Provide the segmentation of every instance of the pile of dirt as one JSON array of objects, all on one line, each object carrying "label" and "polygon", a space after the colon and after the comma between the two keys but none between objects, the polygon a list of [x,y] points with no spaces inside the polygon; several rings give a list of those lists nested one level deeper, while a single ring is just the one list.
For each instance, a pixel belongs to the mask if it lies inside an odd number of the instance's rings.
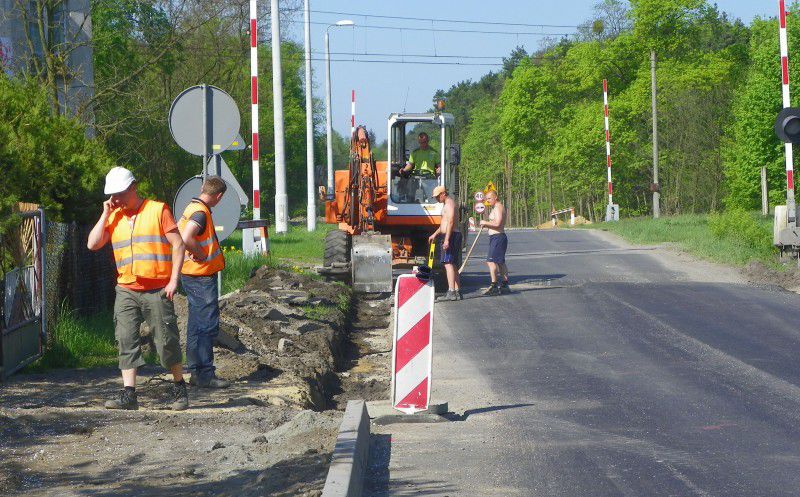
[{"label": "pile of dirt", "polygon": [[[572,226],[569,221],[565,221],[561,219],[558,219],[555,227],[551,220],[544,223],[537,225],[535,229],[540,229],[544,230],[562,228],[568,228]],[[589,220],[582,216],[575,216],[574,225],[585,225],[594,224]]]},{"label": "pile of dirt", "polygon": [[[139,411],[106,411],[101,404],[119,390],[118,369],[65,370],[15,376],[0,388],[0,494],[44,496],[81,494],[127,496],[156,495],[317,496],[321,493],[342,414],[333,407],[342,408],[349,398],[386,399],[389,387],[391,298],[355,297],[348,287],[311,274],[261,267],[242,289],[221,299],[221,332],[215,348],[218,375],[234,382],[229,390],[190,389],[190,410],[178,414],[167,409],[170,385],[161,367],[149,366],[139,369]],[[180,331],[185,335],[186,299],[175,299]]]},{"label": "pile of dirt", "polygon": [[796,267],[786,268],[782,271],[770,268],[759,262],[750,262],[742,271],[748,282],[757,286],[772,287],[777,286],[795,293],[800,293],[800,270],[796,266],[797,263],[793,261],[790,264]]}]

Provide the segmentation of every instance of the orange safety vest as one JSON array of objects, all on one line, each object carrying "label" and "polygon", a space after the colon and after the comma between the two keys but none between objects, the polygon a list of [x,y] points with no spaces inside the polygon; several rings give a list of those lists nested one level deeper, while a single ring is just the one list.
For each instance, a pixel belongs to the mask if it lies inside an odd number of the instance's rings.
[{"label": "orange safety vest", "polygon": [[206,225],[204,231],[196,236],[200,246],[202,247],[206,254],[206,258],[201,261],[190,260],[188,250],[182,268],[182,274],[193,276],[210,276],[224,269],[225,265],[225,260],[218,241],[215,228],[210,210],[202,200],[194,198],[185,209],[179,223],[179,230],[183,233],[189,220],[194,213],[200,211],[206,213]]},{"label": "orange safety vest", "polygon": [[111,236],[111,241],[120,283],[129,283],[132,276],[156,280],[170,280],[172,268],[172,247],[164,233],[161,224],[162,211],[166,208],[165,203],[149,200],[144,200],[134,220],[132,229],[121,209],[117,209],[110,214],[108,226]]}]

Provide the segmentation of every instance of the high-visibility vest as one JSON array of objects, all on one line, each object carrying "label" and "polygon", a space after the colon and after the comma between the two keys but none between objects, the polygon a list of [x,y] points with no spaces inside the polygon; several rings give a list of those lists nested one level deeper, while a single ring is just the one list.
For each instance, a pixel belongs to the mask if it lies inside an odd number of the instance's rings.
[{"label": "high-visibility vest", "polygon": [[147,279],[164,280],[170,280],[172,268],[172,247],[165,235],[161,226],[162,211],[166,208],[165,203],[148,200],[144,200],[134,220],[132,230],[129,222],[129,218],[125,217],[121,209],[116,209],[110,214],[108,228],[111,235],[112,247],[120,282],[131,279],[130,275]]},{"label": "high-visibility vest", "polygon": [[200,199],[193,199],[184,211],[179,223],[179,230],[183,232],[192,215],[197,212],[204,212],[206,216],[206,225],[204,230],[195,237],[206,255],[205,259],[201,261],[191,260],[187,251],[182,270],[182,274],[193,276],[210,276],[224,269],[225,265],[225,260],[218,241],[215,228],[210,210],[206,204]]}]

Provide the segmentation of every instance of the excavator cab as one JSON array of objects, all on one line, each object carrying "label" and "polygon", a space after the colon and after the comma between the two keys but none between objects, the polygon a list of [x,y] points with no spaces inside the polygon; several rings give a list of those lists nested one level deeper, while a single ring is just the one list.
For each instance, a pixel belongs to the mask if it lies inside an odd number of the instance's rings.
[{"label": "excavator cab", "polygon": [[[455,166],[452,155],[453,127],[454,119],[451,114],[443,113],[398,113],[390,115],[388,122],[388,158],[390,163],[387,169],[390,176],[388,183],[388,217],[407,218],[404,224],[427,225],[434,221],[439,222],[432,217],[441,215],[442,206],[430,197],[434,188],[439,185],[445,185],[451,193],[455,184]],[[439,171],[423,170],[416,168],[409,173],[403,171],[411,158],[420,146],[418,142],[421,133],[427,135],[429,149],[436,152]]]}]

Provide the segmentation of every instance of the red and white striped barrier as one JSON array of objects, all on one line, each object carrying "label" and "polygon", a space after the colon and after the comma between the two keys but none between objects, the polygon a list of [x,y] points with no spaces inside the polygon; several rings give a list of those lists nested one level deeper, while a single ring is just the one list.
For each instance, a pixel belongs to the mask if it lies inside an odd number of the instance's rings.
[{"label": "red and white striped barrier", "polygon": [[606,149],[607,155],[607,177],[608,187],[609,205],[613,205],[613,188],[611,166],[612,168],[610,138],[609,116],[608,93],[608,87],[607,80],[603,79],[604,116],[605,128]]},{"label": "red and white striped barrier", "polygon": [[424,282],[412,274],[398,276],[395,292],[395,311],[392,363],[392,407],[407,414],[411,414],[428,409],[430,398],[432,355],[432,338],[434,299],[435,297],[433,281]]},{"label": "red and white striped barrier", "polygon": [[[786,25],[786,17],[785,0],[779,0],[780,43],[782,74],[782,96],[783,108],[791,107],[789,80],[788,40]],[[791,143],[785,143],[785,163],[787,183],[787,198],[794,198],[793,165],[793,151]]]}]

